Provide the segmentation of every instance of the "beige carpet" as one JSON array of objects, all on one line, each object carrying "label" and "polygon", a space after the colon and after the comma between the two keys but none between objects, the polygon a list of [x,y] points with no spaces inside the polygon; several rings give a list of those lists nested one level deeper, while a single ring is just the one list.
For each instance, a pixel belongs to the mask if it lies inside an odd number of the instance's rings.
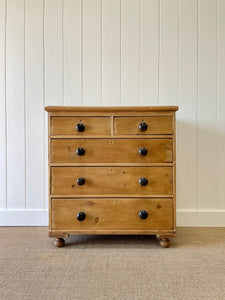
[{"label": "beige carpet", "polygon": [[13,300],[58,299],[62,300],[77,299],[154,299],[225,299],[225,228],[178,228],[177,237],[172,239],[170,248],[166,249],[160,248],[154,237],[146,236],[73,236],[67,239],[67,244],[65,248],[54,248],[52,239],[48,238],[47,228],[43,227],[16,228],[0,228],[0,300]]}]

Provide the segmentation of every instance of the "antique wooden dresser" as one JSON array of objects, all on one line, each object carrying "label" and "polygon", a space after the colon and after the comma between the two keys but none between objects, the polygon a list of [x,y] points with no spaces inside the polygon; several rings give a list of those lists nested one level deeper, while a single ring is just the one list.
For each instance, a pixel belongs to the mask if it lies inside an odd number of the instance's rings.
[{"label": "antique wooden dresser", "polygon": [[54,107],[49,106],[44,108],[48,112],[49,128],[49,237],[55,237],[54,245],[58,247],[64,246],[66,237],[72,234],[139,234],[156,235],[162,247],[169,247],[169,238],[175,236],[176,228],[176,177],[175,112],[179,108],[175,106],[135,107]]}]

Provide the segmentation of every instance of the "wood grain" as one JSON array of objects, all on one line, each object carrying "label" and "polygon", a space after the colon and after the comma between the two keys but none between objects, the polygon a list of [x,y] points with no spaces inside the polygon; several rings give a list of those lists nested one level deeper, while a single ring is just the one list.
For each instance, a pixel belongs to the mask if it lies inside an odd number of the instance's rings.
[{"label": "wood grain", "polygon": [[[109,118],[105,117],[84,117],[79,116],[75,117],[52,117],[51,134],[59,134],[68,135],[70,134],[82,136],[83,135],[97,135],[95,134],[109,135]],[[80,132],[76,130],[76,126],[79,122],[80,123],[84,124],[85,128],[85,132]]]},{"label": "wood grain", "polygon": [[[173,229],[173,222],[172,199],[103,199],[88,198],[90,199],[52,199],[52,229],[55,230],[101,230],[149,230],[153,229],[161,230],[165,229],[169,230]],[[76,217],[79,212],[85,212],[86,216],[85,221],[78,221]],[[148,213],[148,218],[144,220],[139,217],[139,212],[145,209]]]},{"label": "wood grain", "polygon": [[[52,167],[52,180],[51,184],[52,188],[51,194],[67,194],[71,195],[82,194],[88,195],[101,194],[137,194],[147,195],[154,194],[172,194],[173,190],[172,185],[173,171],[173,167],[115,167]],[[148,180],[148,184],[142,187],[139,183],[139,179],[145,176]],[[85,177],[85,185],[78,186],[76,182],[79,177]]]},{"label": "wood grain", "polygon": [[[54,163],[126,163],[161,163],[172,162],[173,158],[173,139],[51,139],[51,162]],[[144,147],[148,152],[146,156],[139,155],[139,150]],[[78,148],[83,148],[85,152],[84,156],[79,156],[76,152]]]},{"label": "wood grain", "polygon": [[[173,127],[172,118],[172,117],[144,117],[139,116],[141,117],[115,117],[114,128],[114,134],[117,135],[123,135],[128,134],[126,135],[137,134],[141,135],[156,134],[172,134]],[[147,123],[148,127],[147,131],[143,131],[143,132],[139,130],[139,124],[141,123],[143,122]]]},{"label": "wood grain", "polygon": [[176,111],[178,110],[178,106],[107,106],[77,106],[47,106],[46,105],[45,110],[49,112],[81,112],[79,113],[88,112],[128,112],[132,113],[141,112],[147,113],[148,112],[167,112]]}]

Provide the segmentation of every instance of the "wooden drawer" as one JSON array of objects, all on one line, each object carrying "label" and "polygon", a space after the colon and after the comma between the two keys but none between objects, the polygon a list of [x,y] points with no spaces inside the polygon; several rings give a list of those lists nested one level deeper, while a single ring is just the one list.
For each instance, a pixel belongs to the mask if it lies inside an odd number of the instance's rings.
[{"label": "wooden drawer", "polygon": [[[172,194],[173,188],[172,189],[173,167],[110,167],[52,167],[51,186],[51,193],[55,195],[123,195],[128,194],[133,195],[138,194],[142,195],[167,194]],[[142,178],[147,178],[148,181],[147,185],[143,186],[138,182]],[[86,182],[82,185],[77,185],[77,178],[84,178]],[[142,179],[142,183],[146,182]]]},{"label": "wooden drawer", "polygon": [[[148,199],[135,198],[125,199],[107,198],[103,199],[93,198],[87,199],[52,199],[51,222],[53,230],[152,230],[169,230],[173,229],[173,208],[172,199],[168,198]],[[85,212],[85,219],[82,221],[78,221],[77,216],[79,212]],[[139,213],[144,210],[148,213],[147,219],[141,219]]]},{"label": "wooden drawer", "polygon": [[[115,117],[114,120],[114,134],[117,135],[142,135],[159,134],[157,135],[164,134],[172,134],[173,132],[173,120],[171,116],[157,116],[155,117]],[[140,126],[145,131],[142,131],[138,128],[141,123],[144,126]]]},{"label": "wooden drawer", "polygon": [[[81,135],[79,136],[88,135],[109,135],[110,131],[109,118],[107,117],[83,117],[79,116],[69,117],[60,117],[56,116],[58,117],[52,117],[51,126],[51,134],[54,135]],[[77,124],[83,124],[84,126],[84,131],[81,132],[76,129]]]},{"label": "wooden drawer", "polygon": [[141,139],[137,138],[135,139],[52,139],[51,144],[51,161],[54,163],[123,163],[170,163],[173,159],[173,143],[172,139]]}]

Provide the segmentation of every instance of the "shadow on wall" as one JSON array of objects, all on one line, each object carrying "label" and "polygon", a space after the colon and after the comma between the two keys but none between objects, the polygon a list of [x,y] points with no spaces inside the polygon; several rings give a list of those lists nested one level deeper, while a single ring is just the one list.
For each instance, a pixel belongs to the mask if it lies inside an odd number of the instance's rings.
[{"label": "shadow on wall", "polygon": [[176,126],[177,126],[177,152],[176,156],[177,166],[177,210],[210,210],[225,209],[225,129],[219,133],[218,124],[214,123],[206,118],[197,123],[196,120],[192,122],[186,122],[181,120],[180,115],[178,115]]}]

